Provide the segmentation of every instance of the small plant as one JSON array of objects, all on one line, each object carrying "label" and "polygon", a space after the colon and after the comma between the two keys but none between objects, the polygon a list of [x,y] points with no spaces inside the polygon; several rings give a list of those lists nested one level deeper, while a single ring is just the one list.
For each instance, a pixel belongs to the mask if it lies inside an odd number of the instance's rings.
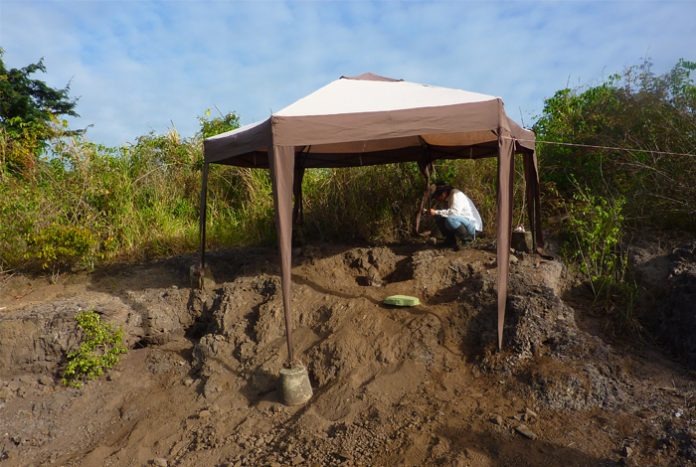
[{"label": "small plant", "polygon": [[93,311],[82,311],[76,315],[75,319],[82,335],[82,340],[78,349],[67,354],[67,363],[63,371],[61,382],[67,386],[80,388],[86,380],[95,379],[118,363],[121,354],[127,353],[127,349],[123,342],[123,333],[121,329],[114,329],[108,324],[101,321],[100,315]]},{"label": "small plant", "polygon": [[568,205],[568,221],[566,234],[567,240],[562,252],[567,259],[577,263],[580,271],[586,279],[593,293],[595,304],[615,316],[622,327],[630,331],[639,331],[640,327],[634,315],[638,289],[629,272],[627,256],[620,247],[624,233],[624,223],[623,208],[626,202],[622,197],[607,199],[593,194],[573,180],[576,190],[572,204]]},{"label": "small plant", "polygon": [[566,247],[566,256],[573,260],[579,260],[580,270],[589,280],[590,285],[595,296],[600,295],[605,286],[610,286],[615,283],[623,281],[625,269],[625,259],[621,254],[619,247],[623,231],[624,218],[622,212],[625,202],[624,198],[607,199],[594,195],[588,190],[576,185],[576,192],[568,210],[570,235],[572,240]]}]

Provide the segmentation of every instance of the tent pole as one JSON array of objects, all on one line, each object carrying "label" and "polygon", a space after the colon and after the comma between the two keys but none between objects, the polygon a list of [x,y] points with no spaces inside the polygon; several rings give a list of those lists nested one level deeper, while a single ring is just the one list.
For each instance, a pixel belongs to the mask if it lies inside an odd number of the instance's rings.
[{"label": "tent pole", "polygon": [[293,184],[294,203],[293,210],[293,225],[303,225],[304,221],[303,208],[303,202],[302,195],[303,197],[302,186],[303,179],[305,172],[305,168],[300,166],[296,166]]},{"label": "tent pole", "polygon": [[503,332],[506,308],[508,281],[510,245],[511,235],[513,190],[512,189],[514,173],[514,143],[508,132],[503,132],[502,127],[498,133],[498,206],[497,247],[497,264],[498,268],[497,287],[498,315],[497,329],[498,333],[498,350],[502,350]]},{"label": "tent pole", "polygon": [[524,160],[525,176],[527,187],[527,194],[528,214],[530,222],[530,227],[532,232],[533,248],[533,252],[536,253],[542,249],[544,245],[543,235],[541,227],[541,218],[539,176],[536,153],[524,153]]},{"label": "tent pole", "polygon": [[199,215],[200,223],[199,227],[200,237],[200,273],[202,276],[205,268],[206,235],[206,225],[207,203],[207,188],[209,165],[208,163],[204,163],[202,171],[202,179],[200,203],[200,217]]},{"label": "tent pole", "polygon": [[291,312],[291,277],[292,213],[293,209],[292,204],[294,170],[295,162],[295,154],[294,147],[273,145],[269,160],[273,189],[274,202],[276,209],[276,225],[277,229],[281,264],[281,284],[288,355],[287,367],[291,368],[295,365],[292,339]]},{"label": "tent pole", "polygon": [[532,178],[533,176],[531,170],[532,170],[529,163],[529,155],[525,153],[523,156],[525,181],[526,190],[525,191],[526,195],[527,213],[529,224],[532,236],[532,253],[536,253],[536,233],[535,229],[536,225],[536,215],[534,203],[534,199],[535,187]]}]

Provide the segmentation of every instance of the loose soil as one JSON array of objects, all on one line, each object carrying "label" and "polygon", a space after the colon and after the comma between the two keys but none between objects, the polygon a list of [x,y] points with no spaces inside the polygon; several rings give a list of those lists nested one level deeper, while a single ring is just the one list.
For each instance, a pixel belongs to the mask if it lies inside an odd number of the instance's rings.
[{"label": "loose soil", "polygon": [[[503,352],[496,349],[495,249],[483,244],[456,252],[422,245],[347,247],[314,245],[295,250],[293,270],[293,335],[297,357],[307,366],[315,396],[301,407],[282,404],[278,376],[287,356],[276,251],[269,249],[242,249],[212,254],[205,291],[191,290],[188,270],[196,258],[184,256],[147,264],[110,267],[87,273],[46,277],[0,275],[0,465],[168,466],[403,465],[493,466],[696,465],[696,391],[694,373],[650,345],[615,340],[608,331],[606,319],[592,315],[560,262],[520,253],[513,258]],[[96,310],[107,323],[123,328],[129,351],[108,375],[76,389],[60,384],[60,368],[79,341],[74,316],[81,310]],[[417,296],[422,304],[412,308],[386,307],[381,301],[394,293]]]}]

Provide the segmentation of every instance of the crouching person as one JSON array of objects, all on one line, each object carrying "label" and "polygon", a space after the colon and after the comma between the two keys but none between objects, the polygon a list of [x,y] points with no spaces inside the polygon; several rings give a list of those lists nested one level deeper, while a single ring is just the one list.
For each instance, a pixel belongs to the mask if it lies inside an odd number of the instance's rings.
[{"label": "crouching person", "polygon": [[443,246],[452,247],[456,252],[459,248],[458,239],[464,245],[470,244],[483,229],[482,221],[479,213],[472,200],[461,191],[448,185],[436,185],[431,198],[443,206],[446,202],[447,209],[429,209],[429,214],[433,216],[438,227],[444,238]]}]

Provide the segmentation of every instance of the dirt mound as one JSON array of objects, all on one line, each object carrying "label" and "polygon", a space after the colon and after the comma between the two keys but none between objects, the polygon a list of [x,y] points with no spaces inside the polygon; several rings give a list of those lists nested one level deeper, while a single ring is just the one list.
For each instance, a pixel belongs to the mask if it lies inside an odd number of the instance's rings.
[{"label": "dirt mound", "polygon": [[[563,302],[564,272],[562,264],[523,254],[513,258],[504,352],[496,351],[496,267],[494,250],[471,248],[458,252],[407,245],[366,248],[311,246],[296,250],[293,272],[294,343],[296,353],[308,368],[315,397],[301,408],[281,405],[277,377],[287,358],[277,260],[273,250],[248,249],[212,254],[209,260],[216,285],[203,292],[186,289],[188,258],[87,276],[84,281],[68,284],[48,302],[15,298],[24,278],[8,280],[10,294],[1,294],[0,336],[12,343],[0,349],[0,437],[0,458],[10,465],[54,463],[61,465],[486,465],[596,465],[618,461],[637,464],[696,463],[694,378],[659,356],[616,348],[577,324],[576,310]],[[58,386],[55,376],[63,355],[75,343],[70,321],[79,308],[94,308],[111,322],[124,326],[132,349],[109,377],[77,390]],[[386,307],[382,299],[393,294],[417,295],[423,304],[412,308]]]},{"label": "dirt mound", "polygon": [[696,370],[696,242],[692,241],[672,248],[664,246],[660,248],[650,245],[643,245],[631,249],[631,265],[636,274],[636,278],[640,287],[641,301],[638,305],[640,309],[640,317],[647,329],[666,350],[690,368]]},{"label": "dirt mound", "polygon": [[696,370],[696,241],[690,244],[674,249],[669,257],[670,261],[669,275],[667,281],[667,298],[662,309],[662,318],[659,329],[658,336],[691,368]]}]

